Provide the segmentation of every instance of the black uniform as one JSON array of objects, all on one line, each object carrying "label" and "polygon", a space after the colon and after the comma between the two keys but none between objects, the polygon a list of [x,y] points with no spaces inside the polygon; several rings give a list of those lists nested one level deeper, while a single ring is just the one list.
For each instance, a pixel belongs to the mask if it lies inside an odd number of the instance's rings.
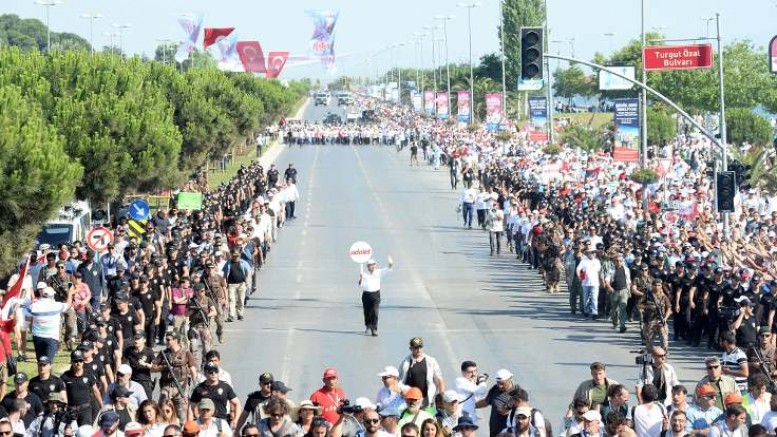
[{"label": "black uniform", "polygon": [[36,376],[30,379],[28,390],[32,393],[36,394],[41,400],[47,399],[51,393],[64,391],[66,388],[64,383],[61,378],[53,375],[50,375],[48,379],[42,380],[40,376]]},{"label": "black uniform", "polygon": [[[44,412],[44,406],[39,397],[35,394],[28,391],[27,395],[24,399],[28,405],[28,409],[26,414],[22,418],[26,427],[29,427],[33,420]],[[16,392],[11,392],[5,396],[2,400],[3,407],[8,411],[12,402],[18,398]]]},{"label": "black uniform", "polygon": [[153,350],[149,347],[144,347],[139,351],[136,350],[134,346],[130,346],[125,348],[123,356],[132,369],[132,380],[141,384],[146,392],[148,398],[152,397],[153,386],[151,376],[151,370],[144,365],[142,367],[139,363],[150,363],[154,361],[155,356]]},{"label": "black uniform", "polygon": [[65,385],[69,408],[76,413],[78,426],[81,426],[93,423],[93,418],[92,403],[93,389],[97,383],[93,376],[85,372],[81,375],[77,376],[70,368],[60,376]]},{"label": "black uniform", "polygon": [[215,416],[225,420],[229,420],[229,416],[227,412],[227,405],[229,401],[237,397],[231,386],[224,381],[220,381],[215,385],[209,385],[208,381],[204,381],[196,386],[192,392],[190,402],[197,403],[204,398],[210,399],[214,402],[215,408]]}]

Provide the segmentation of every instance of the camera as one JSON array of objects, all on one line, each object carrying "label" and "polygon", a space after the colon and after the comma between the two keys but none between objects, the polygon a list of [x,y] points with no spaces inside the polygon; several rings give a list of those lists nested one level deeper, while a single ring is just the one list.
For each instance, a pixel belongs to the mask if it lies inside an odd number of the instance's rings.
[{"label": "camera", "polygon": [[478,375],[476,379],[476,383],[479,384],[484,383],[482,382],[487,382],[489,378],[489,376],[487,373],[483,373],[483,374]]},{"label": "camera", "polygon": [[352,405],[348,399],[344,399],[341,404],[337,410],[338,414],[353,414],[358,413],[363,411],[362,407],[358,405]]},{"label": "camera", "polygon": [[635,359],[635,363],[638,365],[649,365],[654,363],[653,359],[652,355],[651,355],[646,352],[645,352],[640,355],[638,355]]}]

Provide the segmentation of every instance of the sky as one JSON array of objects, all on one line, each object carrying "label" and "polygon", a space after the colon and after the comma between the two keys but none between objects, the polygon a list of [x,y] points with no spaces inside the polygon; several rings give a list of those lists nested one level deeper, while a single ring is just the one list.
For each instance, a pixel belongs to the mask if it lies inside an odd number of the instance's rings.
[{"label": "sky", "polygon": [[[63,0],[63,4],[50,8],[51,30],[73,32],[89,40],[89,22],[80,15],[101,13],[105,18],[95,21],[93,36],[96,48],[109,45],[111,39],[103,34],[116,31],[114,24],[131,24],[124,32],[122,42],[125,52],[152,55],[159,39],[181,40],[186,35],[176,21],[177,14],[187,12],[202,13],[204,27],[234,27],[241,40],[259,40],[265,51],[290,51],[293,56],[305,56],[313,27],[312,20],[304,12],[309,9],[339,10],[340,14],[336,27],[337,75],[364,76],[393,65],[412,68],[422,65],[431,68],[431,37],[427,37],[422,45],[414,44],[414,33],[424,32],[424,26],[443,25],[434,17],[456,16],[446,22],[448,58],[451,62],[469,62],[467,9],[457,6],[458,0],[272,0]],[[748,39],[763,47],[777,32],[777,0],[645,0],[645,29],[659,31],[669,38],[705,37],[708,22],[702,19],[720,13],[724,44],[733,40]],[[569,55],[572,49],[577,57],[590,60],[595,52],[607,53],[638,37],[640,30],[640,0],[547,0],[551,40],[564,42],[551,44],[551,52]],[[484,54],[498,51],[499,0],[481,0],[482,5],[471,10],[473,61]],[[12,13],[24,18],[37,18],[46,23],[45,8],[31,0],[0,0],[0,13]],[[290,79],[306,77],[327,81],[333,78],[318,64],[287,66],[282,76]],[[400,43],[404,45],[374,56],[386,47]],[[715,22],[710,22],[710,36],[714,36]],[[437,37],[443,38],[443,28],[435,31]]]}]

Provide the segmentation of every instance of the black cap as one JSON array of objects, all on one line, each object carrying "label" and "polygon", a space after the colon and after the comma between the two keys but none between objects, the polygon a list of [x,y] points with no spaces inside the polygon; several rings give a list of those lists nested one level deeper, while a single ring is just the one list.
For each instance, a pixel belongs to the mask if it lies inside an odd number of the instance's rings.
[{"label": "black cap", "polygon": [[205,364],[204,369],[205,373],[214,372],[218,372],[219,368],[218,367],[215,363],[211,362],[209,362]]},{"label": "black cap", "polygon": [[646,264],[642,264],[641,263],[640,268],[643,271],[647,271],[649,268],[650,267]]},{"label": "black cap", "polygon": [[14,381],[16,384],[20,384],[24,382],[28,381],[28,376],[23,372],[18,372],[14,377]]},{"label": "black cap", "polygon": [[51,358],[45,355],[44,355],[39,358],[38,359],[38,364],[49,364],[49,366],[52,362]]},{"label": "black cap", "polygon": [[78,350],[85,351],[92,350],[93,346],[93,343],[90,341],[84,341],[79,345]]},{"label": "black cap", "polygon": [[266,373],[261,374],[259,378],[260,385],[261,384],[271,383],[275,380],[272,374],[268,372],[264,372]]},{"label": "black cap", "polygon": [[133,392],[129,390],[124,386],[119,384],[116,384],[111,392],[111,396],[115,398],[120,397],[128,397],[133,394]]},{"label": "black cap", "polygon": [[83,351],[79,350],[75,350],[71,352],[70,357],[71,361],[83,361],[84,359]]},{"label": "black cap", "polygon": [[136,340],[142,340],[146,338],[146,333],[143,331],[136,331],[134,334],[133,339]]},{"label": "black cap", "polygon": [[292,390],[292,389],[288,387],[281,381],[273,381],[271,388],[272,391],[277,391],[285,394]]},{"label": "black cap", "polygon": [[654,284],[652,285],[662,285],[663,283],[661,279],[655,278],[657,279],[654,279],[652,283]]}]

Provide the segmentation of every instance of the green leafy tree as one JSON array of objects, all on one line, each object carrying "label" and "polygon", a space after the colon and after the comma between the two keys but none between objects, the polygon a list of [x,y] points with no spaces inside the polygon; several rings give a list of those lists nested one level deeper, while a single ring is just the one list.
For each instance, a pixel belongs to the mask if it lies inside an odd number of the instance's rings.
[{"label": "green leafy tree", "polygon": [[6,273],[12,270],[16,262],[33,243],[42,224],[47,220],[63,205],[72,200],[75,188],[81,179],[83,171],[79,164],[65,154],[62,139],[44,117],[38,104],[24,95],[17,86],[0,86],[0,153],[4,158],[0,164],[0,214],[0,272]]},{"label": "green leafy tree", "polygon": [[665,111],[666,110],[649,107],[647,108],[648,130],[648,142],[651,144],[660,144],[666,141],[669,141],[677,135],[677,124],[670,114]]},{"label": "green leafy tree", "polygon": [[[513,84],[520,75],[521,46],[520,45],[520,31],[521,27],[532,26],[541,26],[545,21],[545,9],[544,0],[504,0],[502,8],[502,20],[498,29],[497,37],[501,39],[501,33],[502,25],[504,28],[504,51],[506,55],[506,72],[508,87],[514,88]],[[501,62],[500,65],[500,80],[501,82]]]},{"label": "green leafy tree", "polygon": [[[35,19],[22,19],[13,14],[0,15],[0,46],[4,47],[9,46],[19,47],[22,51],[28,51],[37,50],[42,52],[46,52],[48,41],[48,35],[46,25],[39,20]],[[51,32],[51,37],[52,51],[75,50],[90,50],[91,46],[87,40],[76,34],[65,32],[61,33],[55,32]]]},{"label": "green leafy tree", "polygon": [[588,97],[596,93],[596,86],[590,76],[586,75],[584,71],[577,65],[573,65],[565,69],[558,68],[554,74],[553,87],[555,96],[567,98],[570,105],[572,100],[576,96]]},{"label": "green leafy tree", "polygon": [[603,145],[603,134],[588,126],[578,123],[572,123],[565,127],[561,134],[561,140],[567,147],[579,148],[589,153],[595,152],[601,149]]},{"label": "green leafy tree", "polygon": [[482,56],[478,65],[474,67],[473,72],[475,78],[488,78],[496,82],[501,83],[502,72],[501,59],[498,53],[489,53]]},{"label": "green leafy tree", "polygon": [[738,108],[734,108],[726,111],[726,127],[727,139],[729,143],[740,145],[744,143],[760,147],[771,144],[774,137],[774,130],[767,119],[755,113],[750,109]]}]

